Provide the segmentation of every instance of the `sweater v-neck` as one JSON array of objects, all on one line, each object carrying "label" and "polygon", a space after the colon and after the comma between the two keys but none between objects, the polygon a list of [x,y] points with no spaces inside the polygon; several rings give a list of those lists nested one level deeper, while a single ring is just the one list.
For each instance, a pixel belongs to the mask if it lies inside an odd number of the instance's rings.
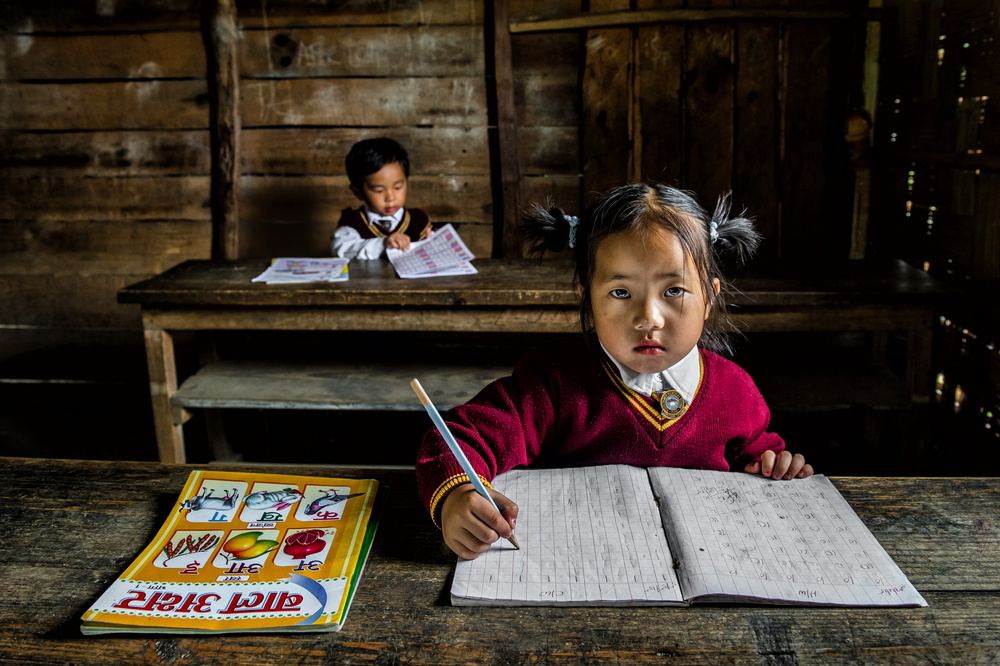
[{"label": "sweater v-neck", "polygon": [[699,363],[700,375],[698,386],[686,411],[678,417],[672,419],[665,417],[662,413],[659,401],[636,391],[626,384],[619,373],[617,368],[606,355],[602,353],[601,362],[602,368],[617,393],[623,400],[627,408],[650,435],[661,446],[672,437],[673,433],[670,429],[678,423],[685,420],[695,406],[702,389],[705,379],[705,364],[701,350],[699,350]]}]

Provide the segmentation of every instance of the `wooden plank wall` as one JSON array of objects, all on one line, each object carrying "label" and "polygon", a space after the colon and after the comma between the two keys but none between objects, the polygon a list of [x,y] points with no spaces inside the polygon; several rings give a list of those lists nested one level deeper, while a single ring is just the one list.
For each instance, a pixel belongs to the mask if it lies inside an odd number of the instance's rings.
[{"label": "wooden plank wall", "polygon": [[833,2],[817,0],[590,0],[588,13],[581,14],[576,7],[549,5],[548,15],[529,14],[514,18],[515,50],[534,39],[567,38],[564,47],[551,40],[549,51],[582,49],[569,38],[580,34],[584,41],[580,58],[580,166],[583,204],[614,186],[629,182],[657,180],[695,191],[706,206],[714,206],[717,197],[731,190],[735,208],[750,210],[767,240],[761,250],[762,259],[846,258],[849,249],[854,178],[842,133],[852,106],[860,104],[867,21],[867,1]]},{"label": "wooden plank wall", "polygon": [[975,461],[994,456],[1000,434],[1000,281],[1000,116],[992,107],[1000,96],[1000,3],[996,0],[932,0],[916,3],[895,0],[885,2],[879,102],[875,124],[876,190],[882,194],[873,204],[873,215],[884,222],[872,232],[874,248],[882,254],[901,256],[964,291],[967,297],[951,299],[943,311],[936,330],[935,370],[938,374],[938,433],[940,441],[961,441],[964,455]]}]

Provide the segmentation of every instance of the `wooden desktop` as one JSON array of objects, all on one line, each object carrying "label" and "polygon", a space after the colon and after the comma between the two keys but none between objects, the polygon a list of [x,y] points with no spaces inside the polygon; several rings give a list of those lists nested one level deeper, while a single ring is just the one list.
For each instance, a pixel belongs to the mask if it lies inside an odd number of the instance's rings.
[{"label": "wooden desktop", "polygon": [[0,458],[0,532],[5,538],[0,554],[0,662],[46,664],[171,663],[255,664],[422,664],[595,663],[662,664],[750,663],[757,664],[992,663],[1000,653],[1000,482],[994,478],[884,478],[834,477],[832,481],[929,604],[927,608],[857,608],[745,605],[641,608],[629,607],[458,607],[450,604],[449,591],[455,560],[419,502],[412,469],[217,465],[212,469],[380,479],[389,489],[388,501],[353,605],[341,633],[302,634],[81,636],[80,616],[143,549],[166,517],[193,465]]}]

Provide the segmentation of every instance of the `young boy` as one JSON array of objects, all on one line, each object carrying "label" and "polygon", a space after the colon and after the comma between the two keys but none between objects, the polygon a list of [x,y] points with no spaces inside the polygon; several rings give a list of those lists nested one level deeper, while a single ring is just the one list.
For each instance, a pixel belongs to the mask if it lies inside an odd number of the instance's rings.
[{"label": "young boy", "polygon": [[409,163],[407,152],[400,144],[390,138],[375,138],[357,142],[350,150],[345,161],[351,191],[365,204],[357,209],[348,208],[344,210],[332,238],[332,251],[335,256],[352,259],[376,259],[384,255],[386,248],[396,248],[404,251],[408,250],[412,241],[423,240],[430,236],[431,229],[428,217],[422,210],[405,208]]}]

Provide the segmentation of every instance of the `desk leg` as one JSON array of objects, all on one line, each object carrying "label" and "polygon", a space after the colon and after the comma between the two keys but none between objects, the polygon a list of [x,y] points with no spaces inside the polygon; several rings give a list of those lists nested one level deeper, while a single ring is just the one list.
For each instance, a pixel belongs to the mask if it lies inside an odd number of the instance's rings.
[{"label": "desk leg", "polygon": [[160,462],[171,463],[185,463],[186,460],[181,420],[174,417],[171,399],[177,390],[177,374],[173,338],[169,332],[156,328],[145,328],[144,333],[155,431]]}]

